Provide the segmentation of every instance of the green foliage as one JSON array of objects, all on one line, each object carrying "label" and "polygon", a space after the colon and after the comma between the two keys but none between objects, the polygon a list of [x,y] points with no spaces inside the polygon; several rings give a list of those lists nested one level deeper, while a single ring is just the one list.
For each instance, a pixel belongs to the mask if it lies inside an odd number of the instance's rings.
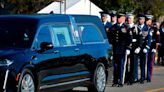
[{"label": "green foliage", "polygon": [[3,5],[5,7],[3,8],[7,10],[12,14],[30,14],[35,13],[46,6],[47,5],[56,0],[0,0],[1,6]]},{"label": "green foliage", "polygon": [[[148,13],[152,14],[156,17],[158,17],[162,15],[164,15],[164,1],[162,0],[89,0],[95,3],[97,5],[104,10],[115,10],[119,12],[134,12],[135,14],[144,13],[144,14]],[[35,13],[49,4],[54,1],[61,1],[59,0],[0,0],[1,7],[3,7],[3,9],[7,10],[12,14],[30,14]]]},{"label": "green foliage", "polygon": [[138,14],[152,14],[156,17],[158,17],[164,15],[164,1],[162,0],[94,0],[93,2],[101,8],[106,11],[111,10],[115,10],[119,12],[133,12],[137,15]]}]

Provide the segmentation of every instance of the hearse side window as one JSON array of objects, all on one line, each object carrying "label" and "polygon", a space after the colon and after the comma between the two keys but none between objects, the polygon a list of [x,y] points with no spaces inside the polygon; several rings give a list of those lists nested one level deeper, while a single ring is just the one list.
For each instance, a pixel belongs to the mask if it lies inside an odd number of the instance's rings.
[{"label": "hearse side window", "polygon": [[40,29],[36,39],[37,48],[40,49],[40,45],[43,41],[44,42],[52,43],[51,32],[50,33],[49,26],[47,25],[44,26],[43,25]]},{"label": "hearse side window", "polygon": [[79,34],[83,43],[98,42],[103,42],[103,38],[101,33],[99,29],[97,28],[95,28],[97,27],[92,24],[79,24],[78,26],[79,30]]},{"label": "hearse side window", "polygon": [[[28,21],[23,20],[22,19],[20,23],[20,20],[16,21],[18,20],[14,20],[6,19],[5,17],[4,21],[1,17],[0,24],[0,48],[30,48],[34,37],[35,31],[36,33],[35,28],[36,25],[35,24]],[[30,23],[32,24],[29,24]]]},{"label": "hearse side window", "polygon": [[70,26],[65,24],[66,25],[55,24],[57,25],[52,25],[51,27],[53,32],[54,40],[54,44],[56,47],[63,46],[69,46],[73,44],[74,44],[73,41],[73,39],[71,39],[71,35],[72,37],[71,33]]}]

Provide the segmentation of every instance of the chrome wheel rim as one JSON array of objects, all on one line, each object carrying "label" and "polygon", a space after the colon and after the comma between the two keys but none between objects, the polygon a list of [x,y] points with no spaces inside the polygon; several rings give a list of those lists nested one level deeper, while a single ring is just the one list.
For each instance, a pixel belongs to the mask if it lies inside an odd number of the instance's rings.
[{"label": "chrome wheel rim", "polygon": [[35,89],[34,84],[33,77],[32,79],[31,75],[27,74],[23,77],[21,84],[21,92],[34,92]]},{"label": "chrome wheel rim", "polygon": [[103,92],[105,88],[106,84],[106,76],[104,68],[101,66],[99,66],[97,70],[96,80],[97,88],[98,92]]}]

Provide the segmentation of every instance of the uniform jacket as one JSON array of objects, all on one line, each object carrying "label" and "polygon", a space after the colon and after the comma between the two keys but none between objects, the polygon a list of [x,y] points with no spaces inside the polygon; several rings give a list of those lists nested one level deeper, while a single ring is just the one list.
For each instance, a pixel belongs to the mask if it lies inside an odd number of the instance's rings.
[{"label": "uniform jacket", "polygon": [[140,31],[142,30],[138,30],[137,25],[133,25],[132,27],[128,26],[128,30],[132,32],[132,50],[136,50],[135,49],[142,46],[142,35],[140,35]]},{"label": "uniform jacket", "polygon": [[126,49],[130,49],[131,48],[130,45],[132,41],[132,34],[128,29],[127,25],[124,23],[120,26],[117,22],[116,24],[114,24],[111,31],[110,32],[110,40],[113,46],[113,53],[116,54],[125,54]]},{"label": "uniform jacket", "polygon": [[105,25],[104,23],[104,29],[105,27],[106,32],[109,31],[112,25],[111,23],[107,21]]},{"label": "uniform jacket", "polygon": [[141,49],[144,49],[145,48],[149,51],[151,45],[152,35],[151,31],[149,30],[147,25],[145,23],[142,29],[141,28],[140,29],[138,25],[138,30],[140,30],[140,35],[142,35],[142,40]]},{"label": "uniform jacket", "polygon": [[151,45],[151,49],[156,49],[156,43],[159,43],[160,41],[160,34],[157,32],[159,32],[157,28],[155,27],[150,27],[149,30],[151,31],[152,35]]}]

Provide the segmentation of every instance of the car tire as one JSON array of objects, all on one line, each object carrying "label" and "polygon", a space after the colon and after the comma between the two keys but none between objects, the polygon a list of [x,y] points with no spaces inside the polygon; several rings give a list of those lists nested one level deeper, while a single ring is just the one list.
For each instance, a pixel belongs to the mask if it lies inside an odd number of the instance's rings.
[{"label": "car tire", "polygon": [[36,92],[36,86],[34,82],[34,77],[32,73],[29,69],[24,69],[21,74],[19,79],[18,86],[18,91],[16,92]]},{"label": "car tire", "polygon": [[91,84],[88,88],[88,92],[104,92],[105,91],[106,83],[106,76],[105,67],[102,63],[98,63],[98,64],[94,72],[94,74],[92,78],[92,86]]}]

